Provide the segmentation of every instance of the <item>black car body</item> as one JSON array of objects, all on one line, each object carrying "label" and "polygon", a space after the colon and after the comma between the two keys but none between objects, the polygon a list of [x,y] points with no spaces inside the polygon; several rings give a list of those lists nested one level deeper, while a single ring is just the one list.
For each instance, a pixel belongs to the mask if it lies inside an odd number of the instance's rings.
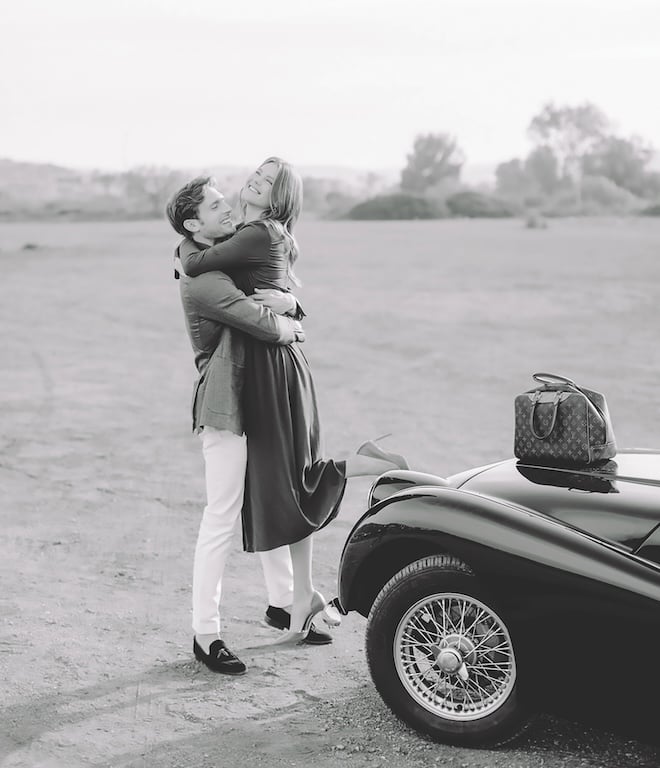
[{"label": "black car body", "polygon": [[[647,686],[660,677],[660,451],[623,451],[613,460],[585,469],[532,466],[511,459],[444,478],[406,471],[389,472],[378,479],[370,491],[369,508],[349,534],[340,562],[338,603],[343,611],[356,611],[369,618],[367,649],[372,676],[385,701],[407,722],[441,740],[457,743],[484,744],[505,740],[518,730],[533,709],[559,707],[569,714],[582,715],[604,704],[613,712],[622,707],[630,713]],[[469,642],[467,615],[483,625]],[[479,661],[480,645],[490,636],[490,653]],[[491,678],[489,670],[497,670],[502,680]],[[497,656],[500,645],[509,655]]]}]

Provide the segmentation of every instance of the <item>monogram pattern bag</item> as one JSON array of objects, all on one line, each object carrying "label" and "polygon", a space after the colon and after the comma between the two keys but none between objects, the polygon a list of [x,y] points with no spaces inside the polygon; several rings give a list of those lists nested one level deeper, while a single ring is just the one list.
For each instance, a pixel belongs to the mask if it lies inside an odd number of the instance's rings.
[{"label": "monogram pattern bag", "polygon": [[519,395],[515,399],[515,425],[514,454],[521,462],[542,465],[587,466],[616,456],[616,443],[605,398],[601,393],[580,387],[571,380],[559,375],[544,373],[534,373],[533,378],[542,385]]}]

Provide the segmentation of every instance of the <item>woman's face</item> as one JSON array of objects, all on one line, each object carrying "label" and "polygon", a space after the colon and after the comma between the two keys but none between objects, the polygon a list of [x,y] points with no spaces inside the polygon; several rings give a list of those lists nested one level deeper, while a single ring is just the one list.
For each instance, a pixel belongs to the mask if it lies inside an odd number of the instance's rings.
[{"label": "woman's face", "polygon": [[242,190],[242,197],[244,202],[261,209],[269,209],[271,205],[271,196],[273,184],[278,171],[278,165],[271,161],[264,164],[257,168],[248,178]]}]

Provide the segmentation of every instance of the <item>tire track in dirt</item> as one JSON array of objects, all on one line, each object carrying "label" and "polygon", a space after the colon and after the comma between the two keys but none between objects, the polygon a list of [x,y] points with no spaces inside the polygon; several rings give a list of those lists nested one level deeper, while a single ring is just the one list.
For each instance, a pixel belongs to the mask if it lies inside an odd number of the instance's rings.
[{"label": "tire track in dirt", "polygon": [[[27,424],[22,427],[21,434],[13,434],[0,448],[0,457],[12,454],[16,455],[27,441],[26,435],[30,434],[37,427],[45,432],[52,419],[54,407],[54,381],[50,368],[41,352],[37,349],[32,349],[30,355],[42,385],[40,389],[40,402]],[[19,472],[32,479],[36,479],[36,476],[19,467],[5,461],[0,461],[0,467]],[[31,390],[30,396],[36,393]]]}]

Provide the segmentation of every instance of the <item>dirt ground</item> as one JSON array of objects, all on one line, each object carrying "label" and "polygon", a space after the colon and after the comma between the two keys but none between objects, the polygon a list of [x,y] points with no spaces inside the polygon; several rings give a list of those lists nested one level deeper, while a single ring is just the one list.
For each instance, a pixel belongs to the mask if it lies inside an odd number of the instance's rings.
[{"label": "dirt ground", "polygon": [[[363,645],[365,619],[347,616],[330,646],[275,650],[266,646],[278,633],[261,623],[266,603],[258,559],[240,551],[239,539],[228,568],[224,600],[227,640],[250,667],[247,676],[235,679],[214,675],[192,660],[189,604],[192,553],[202,504],[202,461],[198,441],[189,434],[187,405],[192,379],[191,363],[175,293],[160,259],[165,242],[145,254],[140,249],[163,225],[135,225],[122,228],[82,226],[5,229],[0,251],[6,287],[2,305],[2,431],[0,435],[1,530],[0,657],[0,767],[5,768],[180,768],[272,766],[449,766],[453,768],[616,768],[660,765],[660,748],[655,744],[546,715],[541,717],[519,743],[499,750],[474,751],[430,743],[398,722],[381,702],[368,676]],[[458,471],[465,460],[477,464],[493,457],[483,438],[492,425],[481,420],[478,435],[455,421],[464,408],[449,407],[444,421],[432,413],[430,427],[411,414],[436,402],[448,403],[457,391],[469,396],[483,360],[463,358],[460,378],[447,363],[444,379],[428,383],[423,354],[437,367],[436,344],[420,340],[412,358],[398,357],[393,368],[413,377],[400,383],[413,396],[403,403],[395,375],[376,397],[366,386],[375,368],[362,372],[383,350],[376,334],[367,349],[317,366],[331,447],[353,444],[393,427],[396,433],[389,443],[425,471]],[[343,542],[362,509],[369,481],[351,481],[339,520],[318,535],[315,566],[316,585],[328,597],[335,594],[336,569]],[[634,442],[647,444],[657,420],[628,426]],[[448,444],[447,429],[457,447],[449,464],[438,461]],[[656,377],[638,364],[636,381],[649,388]],[[508,396],[511,383],[493,376],[485,380]],[[625,397],[615,392],[609,406],[623,412]],[[641,306],[635,288],[629,288],[629,303]],[[311,293],[307,306],[321,303],[320,293]],[[390,340],[388,354],[396,354],[397,342]]]},{"label": "dirt ground", "polygon": [[[21,472],[2,467],[4,497],[14,511],[13,522],[2,534],[14,544],[3,559],[3,631],[0,648],[4,687],[0,748],[2,768],[74,768],[85,766],[169,768],[251,766],[335,766],[345,761],[353,766],[437,765],[490,768],[658,766],[660,747],[546,716],[541,718],[519,744],[498,751],[458,749],[430,743],[400,724],[383,705],[368,678],[363,647],[364,619],[350,615],[336,631],[333,646],[274,650],[264,647],[277,633],[261,623],[264,605],[261,577],[254,558],[237,550],[230,562],[226,593],[227,638],[250,667],[247,676],[234,679],[212,674],[192,659],[188,629],[189,569],[198,511],[189,499],[174,505],[178,484],[174,477],[167,499],[152,500],[147,489],[93,490],[77,499],[65,480],[34,498],[35,488]],[[364,487],[352,487],[339,523],[318,536],[317,581],[326,594],[333,594],[334,565],[351,519],[357,514]],[[46,514],[65,509],[66,515]]]}]

